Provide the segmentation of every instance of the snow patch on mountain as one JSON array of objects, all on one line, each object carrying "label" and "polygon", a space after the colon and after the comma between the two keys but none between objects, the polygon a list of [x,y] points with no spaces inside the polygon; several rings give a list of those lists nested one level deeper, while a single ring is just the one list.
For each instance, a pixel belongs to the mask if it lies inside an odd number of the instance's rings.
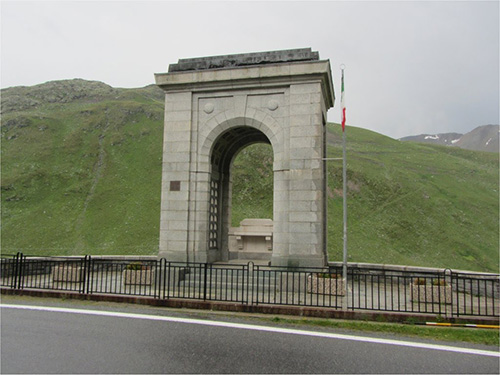
[{"label": "snow patch on mountain", "polygon": [[435,140],[439,139],[439,136],[437,135],[429,135],[424,137],[426,138],[424,139],[431,139]]}]

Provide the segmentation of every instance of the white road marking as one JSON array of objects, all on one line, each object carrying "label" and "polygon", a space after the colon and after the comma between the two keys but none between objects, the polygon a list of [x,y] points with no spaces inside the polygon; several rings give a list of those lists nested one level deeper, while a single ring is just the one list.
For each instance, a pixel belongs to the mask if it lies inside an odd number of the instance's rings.
[{"label": "white road marking", "polygon": [[173,317],[128,313],[106,311],[79,309],[38,306],[21,305],[0,304],[1,308],[19,309],[65,313],[124,318],[149,320],[201,325],[219,327],[251,330],[258,331],[299,335],[326,338],[390,345],[454,352],[464,354],[469,354],[496,357],[500,357],[500,352],[433,344],[414,342],[349,335],[301,330],[264,326],[216,321]]}]

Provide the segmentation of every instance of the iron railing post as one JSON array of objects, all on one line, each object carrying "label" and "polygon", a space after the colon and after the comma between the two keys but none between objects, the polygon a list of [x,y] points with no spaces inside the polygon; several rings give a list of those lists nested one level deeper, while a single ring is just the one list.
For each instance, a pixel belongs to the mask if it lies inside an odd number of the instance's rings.
[{"label": "iron railing post", "polygon": [[[166,272],[167,280],[167,300],[170,296],[170,287],[171,269],[171,262],[168,262],[168,271]],[[175,268],[174,270],[174,277],[173,284],[175,288]],[[165,299],[165,296],[164,297]]]},{"label": "iron railing post", "polygon": [[87,255],[89,256],[86,256],[86,265],[85,270],[86,274],[84,279],[86,284],[86,293],[88,294],[92,294],[93,276],[93,270],[94,266],[93,261],[91,255]]},{"label": "iron railing post", "polygon": [[85,294],[86,282],[86,271],[87,255],[85,255],[83,259],[82,257],[80,260],[80,265],[81,265],[79,273],[78,278],[81,278],[81,281],[79,291],[80,294]]},{"label": "iron railing post", "polygon": [[255,272],[253,272],[252,283],[252,296],[253,298],[253,291],[256,287],[255,293],[256,297],[255,300],[252,298],[252,303],[256,305],[258,305],[259,301],[259,265],[255,266],[251,267],[254,271],[256,266],[256,275],[257,277],[255,282]]},{"label": "iron railing post", "polygon": [[160,298],[161,288],[161,258],[160,261],[156,260],[155,263],[155,271],[154,276],[155,274],[154,287],[155,287],[154,294],[154,298]]},{"label": "iron railing post", "polygon": [[445,317],[449,317],[449,316],[453,317],[453,290],[452,279],[451,274],[452,276],[452,270],[448,268],[444,270],[444,283],[445,289],[444,287],[445,297],[445,303],[447,300],[447,294],[446,296],[447,290],[446,285],[450,285],[450,294],[451,292],[450,299],[451,303],[450,304],[450,313],[448,313],[448,309],[446,306],[445,311]]},{"label": "iron railing post", "polygon": [[19,252],[18,255],[18,257],[19,255],[17,264],[18,266],[17,273],[16,284],[15,289],[22,289],[23,287],[23,277],[24,257],[23,253]]},{"label": "iron railing post", "polygon": [[[248,305],[252,305],[253,303],[253,277],[254,263],[250,261],[247,265],[246,289],[246,303]],[[252,271],[252,283],[251,285],[250,282],[250,274]],[[252,289],[249,288],[252,284]],[[245,301],[244,297],[242,300]]]},{"label": "iron railing post", "polygon": [[204,285],[203,294],[203,300],[206,301],[207,293],[207,278],[208,262],[204,263],[204,280],[203,287]]},{"label": "iron railing post", "polygon": [[21,253],[19,252],[14,256],[13,257],[11,271],[12,272],[12,276],[11,280],[10,285],[12,289],[16,289],[17,287],[18,282],[19,266],[19,262],[20,262],[19,258]]},{"label": "iron railing post", "polygon": [[160,274],[158,278],[158,280],[159,290],[158,295],[160,299],[164,299],[165,297],[166,277],[166,263],[165,258],[160,258],[159,264],[160,270]]},{"label": "iron railing post", "polygon": [[80,270],[80,275],[78,275],[81,279],[81,281],[79,293],[82,294],[86,294],[88,290],[87,283],[88,285],[88,255],[85,255],[80,261],[81,265]]},{"label": "iron railing post", "polygon": [[21,254],[19,251],[16,255],[15,259],[14,268],[14,275],[13,279],[12,288],[17,289],[18,287],[18,283],[20,268],[20,259],[19,259]]}]

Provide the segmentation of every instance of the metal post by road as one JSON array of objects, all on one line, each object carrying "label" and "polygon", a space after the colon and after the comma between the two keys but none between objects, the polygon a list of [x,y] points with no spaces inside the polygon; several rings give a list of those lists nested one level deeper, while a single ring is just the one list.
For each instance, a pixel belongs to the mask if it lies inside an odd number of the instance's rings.
[{"label": "metal post by road", "polygon": [[347,132],[343,131],[343,276],[345,292],[343,297],[342,304],[342,308],[346,311],[348,307],[347,300],[348,296],[347,271],[347,176],[346,169],[347,171],[346,154],[346,133]]}]

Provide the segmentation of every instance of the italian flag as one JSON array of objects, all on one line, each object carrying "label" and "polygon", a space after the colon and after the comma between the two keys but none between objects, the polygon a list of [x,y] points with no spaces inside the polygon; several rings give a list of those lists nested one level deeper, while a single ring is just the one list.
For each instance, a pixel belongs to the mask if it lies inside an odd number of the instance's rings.
[{"label": "italian flag", "polygon": [[345,131],[346,115],[345,97],[344,94],[344,71],[342,68],[341,85],[341,101],[342,121],[342,129],[343,133]]}]

